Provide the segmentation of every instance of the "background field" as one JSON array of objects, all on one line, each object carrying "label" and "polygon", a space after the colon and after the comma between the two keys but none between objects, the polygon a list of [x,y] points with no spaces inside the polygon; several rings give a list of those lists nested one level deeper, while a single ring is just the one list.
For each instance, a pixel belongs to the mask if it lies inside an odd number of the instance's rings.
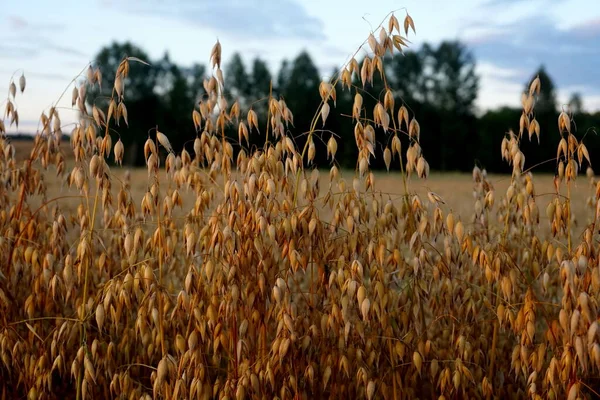
[{"label": "background field", "polygon": [[[473,213],[474,200],[472,195],[473,184],[472,175],[467,173],[433,172],[425,181],[414,177],[408,181],[409,192],[418,194],[423,201],[427,202],[427,192],[432,191],[441,196],[445,203],[441,206],[446,211],[453,211],[463,218],[463,223],[468,227],[470,217]],[[574,232],[577,236],[583,231],[584,226],[593,215],[593,210],[586,206],[589,197],[594,191],[585,175],[581,174],[571,187],[572,206],[575,219]],[[536,188],[536,200],[540,209],[541,235],[549,234],[549,223],[544,208],[555,193],[553,181],[554,176],[547,173],[537,173],[532,171]],[[117,181],[123,181],[126,173],[130,173],[131,183],[131,193],[137,206],[148,189],[148,174],[145,168],[130,168],[113,165],[110,170]],[[382,193],[384,200],[392,199],[396,205],[400,205],[400,198],[404,192],[401,175],[397,172],[375,171],[376,181],[375,190]],[[54,175],[48,173],[48,199],[76,194],[76,189],[69,189],[67,183]],[[498,197],[504,195],[510,183],[510,175],[488,174],[488,179],[495,189]],[[33,142],[25,140],[14,140],[16,158],[22,162],[28,157]],[[68,142],[64,140],[63,147],[69,171],[74,164],[72,151]],[[325,195],[329,182],[329,170],[321,169],[321,194]],[[190,193],[182,190],[183,210],[189,210],[195,200]],[[68,198],[60,201],[67,211],[74,211],[79,203],[77,199]],[[350,186],[354,174],[352,170],[341,170],[341,174]],[[163,168],[160,175],[162,187],[170,187]],[[326,208],[320,216],[326,220],[331,216]],[[112,189],[115,196],[119,188],[116,184]]]}]

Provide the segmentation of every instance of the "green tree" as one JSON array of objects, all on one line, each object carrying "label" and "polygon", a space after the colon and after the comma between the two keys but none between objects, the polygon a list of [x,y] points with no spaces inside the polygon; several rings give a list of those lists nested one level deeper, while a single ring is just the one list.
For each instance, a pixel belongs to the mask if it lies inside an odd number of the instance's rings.
[{"label": "green tree", "polygon": [[238,98],[242,106],[245,108],[247,103],[252,101],[251,97],[252,91],[252,84],[240,54],[236,51],[233,55],[225,70],[226,74],[226,86],[234,97]]},{"label": "green tree", "polygon": [[[383,103],[386,90],[386,85],[379,71],[373,73],[373,79],[364,85],[358,73],[353,75],[351,99],[350,107],[345,110],[346,115],[351,115],[355,93],[360,93],[363,99],[363,110],[361,116],[368,118],[371,122],[363,122],[363,124],[369,123],[374,127],[376,139],[375,150],[376,157],[370,159],[370,167],[373,169],[379,169],[384,168],[384,164],[382,155],[383,150],[388,143],[391,136],[390,132],[385,133],[382,128],[378,127],[372,122],[373,118],[373,110],[378,102]],[[342,146],[338,143],[338,151],[345,155],[355,155],[348,160],[343,165],[349,168],[355,168],[357,159],[358,151],[354,134],[354,129],[355,123],[352,123],[352,128],[342,133]],[[384,69],[388,70],[389,58],[384,58]],[[365,60],[364,58],[358,62],[359,66],[359,70],[362,70]],[[393,90],[394,88],[393,81],[387,81],[388,86]],[[399,108],[400,104],[395,107]]]},{"label": "green tree", "polygon": [[277,75],[276,84],[276,92],[281,95],[286,90],[290,75],[290,64],[288,60],[284,59],[281,64],[280,68]]},{"label": "green tree", "polygon": [[[294,135],[299,146],[303,146],[306,140],[306,135],[302,135],[309,131],[312,119],[318,109],[321,99],[318,91],[320,82],[319,72],[307,51],[302,51],[294,60],[289,71],[288,79],[282,92],[282,96],[294,115]],[[320,129],[323,125],[317,124],[316,128]],[[322,151],[318,147],[317,154]],[[314,144],[317,145],[317,139]]]},{"label": "green tree", "polygon": [[537,77],[539,77],[541,90],[539,95],[535,103],[535,109],[536,113],[555,113],[557,110],[556,89],[553,81],[547,71],[544,65],[541,65],[528,82],[525,83],[524,91],[528,93],[531,82]]},{"label": "green tree", "polygon": [[389,77],[391,86],[394,92],[396,101],[403,102],[409,104],[414,104],[417,102],[425,102],[427,94],[426,79],[424,72],[424,66],[425,60],[423,56],[423,52],[418,52],[410,50],[400,55],[396,55],[393,57],[386,57],[385,61],[389,68],[390,73]]},{"label": "green tree", "polygon": [[[89,91],[90,97],[87,98],[88,102],[95,96],[101,96],[95,101],[103,101],[107,104],[113,89],[115,76],[119,65],[125,57],[135,57],[151,64],[148,54],[139,47],[130,42],[120,43],[114,42],[99,51],[95,58],[95,63],[99,69],[102,75],[102,86],[101,91],[94,90]],[[159,72],[157,68],[133,61],[129,62],[129,72],[128,76],[124,81],[125,93],[124,97],[126,102],[139,100],[153,96]]]},{"label": "green tree", "polygon": [[187,68],[183,68],[184,74],[188,82],[189,89],[191,93],[194,103],[197,103],[201,97],[206,93],[203,86],[203,82],[206,77],[206,66],[198,63],[194,63],[191,67]]},{"label": "green tree", "polygon": [[431,99],[440,115],[439,124],[427,139],[435,139],[437,146],[431,146],[431,158],[440,160],[437,166],[435,162],[429,163],[443,170],[453,169],[467,170],[473,167],[478,138],[476,134],[476,119],[473,113],[474,103],[477,97],[479,80],[475,73],[475,61],[473,56],[462,43],[455,41],[444,41],[434,50],[429,52],[429,60],[431,69],[432,93]]},{"label": "green tree", "polygon": [[264,61],[259,58],[255,58],[253,61],[251,76],[251,83],[250,98],[253,103],[253,108],[257,113],[261,121],[266,121],[268,103],[268,99],[270,91],[270,86],[272,83],[272,77],[267,65]]},{"label": "green tree", "polygon": [[[536,170],[549,170],[556,167],[554,160],[556,153],[556,149],[560,140],[557,125],[558,109],[557,105],[555,84],[543,64],[537,70],[524,85],[524,89],[525,93],[529,93],[529,88],[532,81],[538,76],[540,80],[540,93],[535,95],[536,99],[534,109],[534,117],[540,125],[540,143],[536,140],[529,141],[527,138],[528,134],[524,132],[521,147],[527,158],[525,167],[536,165]],[[518,132],[518,125],[514,132]]]},{"label": "green tree", "polygon": [[167,52],[161,59],[154,61],[149,59],[147,53],[137,46],[129,42],[121,43],[115,42],[99,50],[95,62],[103,77],[101,89],[95,88],[87,92],[86,102],[90,108],[93,103],[106,112],[113,88],[116,70],[124,57],[136,57],[150,64],[146,65],[135,61],[129,61],[129,75],[124,81],[124,102],[128,112],[128,126],[123,121],[117,127],[113,120],[110,125],[110,133],[115,141],[115,136],[120,137],[126,149],[124,162],[128,164],[143,165],[144,161],[142,147],[151,130],[157,126],[169,136],[171,143],[176,151],[181,149],[183,145],[194,137],[194,132],[191,113],[196,102],[203,93],[203,81],[206,68],[200,64],[195,64],[188,68],[181,67],[172,62]]},{"label": "green tree", "polygon": [[[476,152],[476,156],[475,163],[481,167],[485,167],[488,171],[492,171],[504,173],[511,173],[511,168],[508,163],[502,160],[500,151],[501,147],[501,143],[505,133],[512,129],[514,133],[518,132],[519,123],[519,119],[522,112],[521,108],[506,107],[502,107],[497,109],[487,111],[480,117],[477,124],[480,138],[480,142]],[[526,160],[530,156],[526,153]]]},{"label": "green tree", "polygon": [[269,91],[272,81],[272,77],[267,65],[262,59],[256,58],[253,62],[251,77],[252,86],[251,91],[251,96],[253,100],[257,100],[261,98],[265,98],[269,95]]},{"label": "green tree", "polygon": [[574,114],[579,114],[583,112],[583,103],[582,99],[581,94],[576,92],[572,94],[568,103],[570,111]]},{"label": "green tree", "polygon": [[157,125],[168,134],[170,141],[176,151],[183,148],[185,142],[194,137],[193,121],[191,117],[191,111],[197,96],[196,89],[193,85],[197,78],[193,76],[194,69],[184,69],[172,62],[166,53],[162,60],[156,64],[160,71],[157,90],[161,93],[159,107],[155,116]]},{"label": "green tree", "polygon": [[478,143],[474,106],[479,87],[479,79],[475,72],[475,61],[473,56],[460,41],[444,41],[435,48],[426,43],[416,52],[406,52],[406,56],[396,56],[392,64],[394,83],[400,89],[398,93],[414,116],[421,124],[421,145],[432,169],[447,170],[453,169],[468,170],[472,168]]},{"label": "green tree", "polygon": [[102,75],[102,87],[95,86],[86,93],[86,103],[89,109],[94,105],[101,108],[106,112],[113,90],[116,73],[119,65],[125,57],[135,57],[151,64],[150,66],[134,61],[129,61],[129,72],[127,77],[124,81],[124,102],[128,112],[128,126],[122,120],[118,127],[111,121],[110,132],[114,142],[118,139],[114,136],[120,137],[125,146],[124,164],[139,164],[143,162],[143,153],[141,149],[150,129],[156,125],[156,121],[152,116],[157,114],[161,107],[159,98],[155,90],[160,74],[160,68],[154,65],[146,52],[139,47],[130,42],[119,43],[115,42],[102,48],[95,57],[95,63]]},{"label": "green tree", "polygon": [[457,41],[444,41],[434,50],[428,47],[423,49],[427,58],[432,71],[430,76],[433,83],[433,101],[439,109],[464,114],[472,113],[479,86],[479,79],[475,72],[475,62],[474,57],[463,44]]},{"label": "green tree", "polygon": [[[342,87],[341,80],[336,84],[336,104],[334,105],[332,101],[329,102],[331,110],[322,134],[318,136],[322,138],[314,143],[319,149],[315,158],[315,163],[321,168],[330,168],[332,160],[327,158],[327,152],[326,147],[322,144],[327,142],[333,134],[338,144],[335,160],[335,162],[345,168],[354,168],[358,153],[354,137],[354,125],[351,118],[346,115],[351,115],[353,102],[353,92],[346,87]],[[335,80],[340,69],[336,67],[329,76],[328,80]],[[318,123],[317,128],[321,127],[322,123]]]}]

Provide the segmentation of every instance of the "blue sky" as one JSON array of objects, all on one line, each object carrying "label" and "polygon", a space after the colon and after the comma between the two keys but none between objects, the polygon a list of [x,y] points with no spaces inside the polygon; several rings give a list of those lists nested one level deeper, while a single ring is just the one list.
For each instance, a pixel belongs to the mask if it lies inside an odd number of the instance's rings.
[{"label": "blue sky", "polygon": [[[129,40],[146,50],[153,60],[168,51],[173,62],[184,65],[200,62],[208,65],[210,50],[218,37],[223,47],[223,59],[225,64],[236,50],[242,52],[246,61],[258,55],[269,63],[272,72],[276,72],[283,58],[291,59],[302,50],[308,50],[325,78],[334,67],[342,65],[377,25],[393,10],[400,19],[408,11],[415,21],[417,36],[410,36],[415,49],[425,42],[435,44],[445,39],[458,39],[466,43],[475,55],[481,80],[481,88],[477,104],[480,109],[519,104],[520,91],[540,64],[544,64],[558,88],[559,100],[565,104],[570,94],[576,90],[583,95],[585,110],[600,110],[600,0],[473,0],[451,1],[435,0],[381,0],[370,2],[355,0],[143,0],[14,1],[0,0],[0,93],[7,93],[10,78],[16,70],[24,69],[27,80],[27,91],[17,102],[21,122],[20,131],[35,130],[40,114],[56,101],[67,86],[103,46],[113,41]],[[65,109],[61,115],[63,122],[72,121],[74,114]],[[68,94],[58,105],[71,108]]]}]

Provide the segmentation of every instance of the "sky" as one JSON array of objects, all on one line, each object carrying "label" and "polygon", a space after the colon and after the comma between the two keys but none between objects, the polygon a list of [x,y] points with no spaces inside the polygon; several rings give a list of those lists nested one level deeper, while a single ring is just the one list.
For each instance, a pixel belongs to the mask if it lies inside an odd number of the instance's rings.
[{"label": "sky", "polygon": [[[275,75],[283,59],[291,60],[302,50],[309,51],[323,78],[328,78],[333,68],[342,66],[381,22],[392,12],[402,21],[407,11],[415,21],[416,35],[409,33],[411,48],[418,49],[425,42],[435,45],[444,40],[459,40],[466,44],[475,57],[481,80],[477,108],[481,111],[505,105],[519,106],[521,90],[542,63],[558,88],[558,101],[565,105],[573,91],[583,96],[583,108],[588,111],[600,111],[600,0],[462,0],[458,1],[432,0],[379,0],[375,2],[356,0],[92,0],[63,1],[0,0],[0,112],[3,112],[11,76],[17,82],[23,71],[27,79],[26,91],[16,102],[20,120],[19,133],[35,132],[41,113],[58,101],[62,123],[66,125],[75,118],[70,102],[71,81],[84,69],[102,47],[114,41],[130,41],[145,50],[151,59],[158,59],[168,52],[172,61],[186,67],[198,62],[208,66],[211,48],[218,38],[222,46],[223,64],[227,63],[234,52],[241,52],[248,67],[252,58],[258,56],[266,61]],[[9,132],[17,133],[14,124]],[[62,128],[67,134],[72,129]]]}]

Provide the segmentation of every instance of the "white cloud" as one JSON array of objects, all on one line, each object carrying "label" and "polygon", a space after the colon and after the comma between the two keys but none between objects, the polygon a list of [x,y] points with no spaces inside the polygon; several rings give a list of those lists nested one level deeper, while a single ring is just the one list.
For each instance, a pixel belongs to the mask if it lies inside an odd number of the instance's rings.
[{"label": "white cloud", "polygon": [[114,4],[117,9],[133,13],[145,13],[178,20],[193,25],[212,28],[232,37],[243,38],[251,37],[266,40],[277,38],[284,38],[288,39],[301,38],[313,41],[324,40],[322,20],[308,14],[303,6],[294,0],[280,0],[267,2],[259,0],[221,0],[217,2],[206,0],[172,0],[168,2],[157,0],[125,0]]}]

